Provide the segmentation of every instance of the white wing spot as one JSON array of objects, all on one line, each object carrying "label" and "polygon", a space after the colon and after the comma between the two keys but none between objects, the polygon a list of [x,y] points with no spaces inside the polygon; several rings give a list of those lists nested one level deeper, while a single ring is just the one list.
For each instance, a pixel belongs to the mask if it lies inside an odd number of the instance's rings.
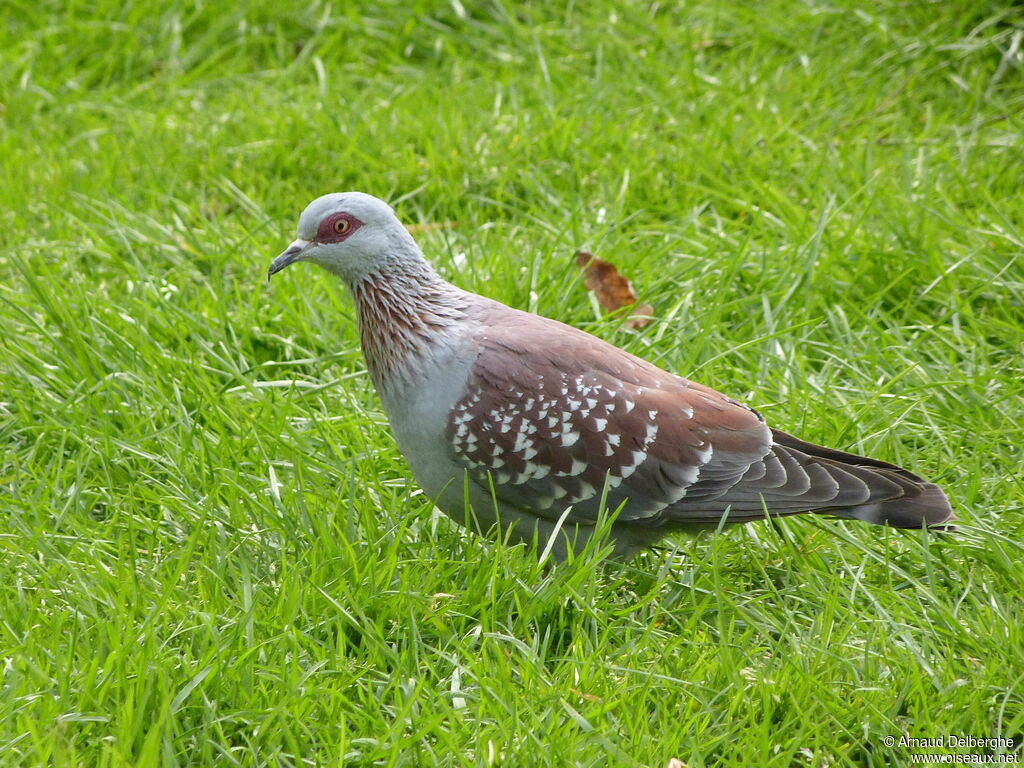
[{"label": "white wing spot", "polygon": [[561,439],[561,445],[564,447],[569,447],[575,444],[580,439],[580,432],[573,430],[562,432]]},{"label": "white wing spot", "polygon": [[515,443],[512,450],[515,453],[524,451],[528,445],[532,442],[527,435],[520,431],[517,434]]},{"label": "white wing spot", "polygon": [[591,485],[581,481],[581,490],[579,494],[568,500],[568,503],[574,503],[591,498],[595,493],[596,489]]},{"label": "white wing spot", "polygon": [[546,477],[550,473],[551,469],[548,465],[532,464],[532,475],[534,479],[540,479]]},{"label": "white wing spot", "polygon": [[713,447],[710,442],[706,442],[704,448],[698,449],[695,452],[696,458],[701,465],[706,465],[710,460],[713,454]]}]

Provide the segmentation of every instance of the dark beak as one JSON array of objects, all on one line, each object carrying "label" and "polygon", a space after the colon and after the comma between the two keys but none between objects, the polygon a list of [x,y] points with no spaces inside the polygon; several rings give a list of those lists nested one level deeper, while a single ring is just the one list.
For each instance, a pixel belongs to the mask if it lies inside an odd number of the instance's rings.
[{"label": "dark beak", "polygon": [[282,270],[299,259],[308,244],[305,240],[296,240],[282,253],[272,261],[268,270],[268,280],[273,275]]}]

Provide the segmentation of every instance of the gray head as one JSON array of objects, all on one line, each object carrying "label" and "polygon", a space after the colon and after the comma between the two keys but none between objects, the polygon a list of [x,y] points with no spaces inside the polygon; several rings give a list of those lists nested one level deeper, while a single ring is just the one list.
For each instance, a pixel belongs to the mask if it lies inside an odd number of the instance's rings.
[{"label": "gray head", "polygon": [[382,200],[361,192],[345,192],[323,195],[309,204],[299,218],[296,240],[271,263],[268,272],[268,278],[296,261],[310,261],[338,275],[352,286],[371,276],[392,269],[410,269],[423,264],[422,254],[391,208]]}]

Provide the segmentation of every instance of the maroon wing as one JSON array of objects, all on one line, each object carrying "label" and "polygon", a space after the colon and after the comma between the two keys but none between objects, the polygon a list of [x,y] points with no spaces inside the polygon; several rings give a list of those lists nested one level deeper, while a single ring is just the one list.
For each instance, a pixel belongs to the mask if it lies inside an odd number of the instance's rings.
[{"label": "maroon wing", "polygon": [[627,502],[617,522],[644,525],[718,523],[726,512],[730,523],[762,518],[766,511],[780,516],[816,510],[901,527],[941,524],[954,516],[940,488],[892,464],[816,446],[767,427],[757,412],[706,387],[675,376],[583,332],[560,323],[495,305],[488,329],[477,338],[481,349],[469,378],[467,393],[450,413],[448,428],[452,455],[484,490],[492,487],[500,500],[545,517],[558,518],[571,503],[570,521],[594,521],[605,493],[608,510]]},{"label": "maroon wing", "polygon": [[481,349],[470,376],[467,392],[451,412],[448,429],[453,454],[483,489],[493,485],[499,500],[556,519],[572,503],[571,520],[594,520],[604,492],[610,510],[628,500],[618,520],[655,525],[686,517],[687,501],[719,499],[771,451],[772,435],[756,412],[714,391],[671,374],[580,331],[550,320],[502,308],[499,319],[477,338]]}]

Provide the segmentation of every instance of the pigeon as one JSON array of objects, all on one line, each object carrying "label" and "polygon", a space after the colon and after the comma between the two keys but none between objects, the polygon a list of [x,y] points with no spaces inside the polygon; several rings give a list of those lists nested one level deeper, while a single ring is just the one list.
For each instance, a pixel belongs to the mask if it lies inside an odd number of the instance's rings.
[{"label": "pigeon", "polygon": [[953,518],[952,508],[940,487],[894,464],[812,444],[768,426],[759,412],[710,388],[660,368],[577,328],[463,290],[440,278],[388,204],[363,192],[325,194],[308,205],[298,219],[297,238],[269,265],[268,278],[296,262],[311,262],[342,278],[355,302],[362,353],[397,443],[419,485],[445,514],[481,533],[497,532],[514,542],[537,542],[558,561],[578,555],[596,532],[606,530],[613,557],[625,558],[648,548],[670,533],[708,530],[773,517],[815,512],[899,528],[941,526]]}]

